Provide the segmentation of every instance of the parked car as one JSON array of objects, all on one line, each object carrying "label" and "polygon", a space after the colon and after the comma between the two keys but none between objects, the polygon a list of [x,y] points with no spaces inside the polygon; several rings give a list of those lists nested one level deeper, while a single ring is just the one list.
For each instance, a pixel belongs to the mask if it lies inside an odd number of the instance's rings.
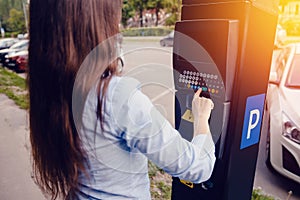
[{"label": "parked car", "polygon": [[17,72],[23,72],[27,71],[28,59],[28,50],[23,50],[25,51],[22,51],[10,53],[9,54],[5,56],[5,66],[6,66],[11,69]]},{"label": "parked car", "polygon": [[267,159],[267,163],[273,167],[277,171],[283,175],[299,183],[300,183],[300,106],[299,102],[300,98],[300,44],[294,44],[283,48],[271,70],[266,102],[267,102],[266,110],[269,117],[268,129],[267,148],[268,155]]},{"label": "parked car", "polygon": [[160,45],[164,47],[167,46],[173,46],[174,36],[174,31],[171,32],[166,36],[160,40]]},{"label": "parked car", "polygon": [[19,41],[18,39],[14,38],[3,38],[5,39],[0,39],[0,50],[3,49],[9,48],[14,44]]},{"label": "parked car", "polygon": [[21,40],[13,45],[9,48],[8,49],[4,49],[0,50],[0,63],[5,64],[4,62],[5,60],[5,56],[9,53],[10,53],[26,50],[28,49],[29,41],[30,40],[25,39],[23,40]]}]

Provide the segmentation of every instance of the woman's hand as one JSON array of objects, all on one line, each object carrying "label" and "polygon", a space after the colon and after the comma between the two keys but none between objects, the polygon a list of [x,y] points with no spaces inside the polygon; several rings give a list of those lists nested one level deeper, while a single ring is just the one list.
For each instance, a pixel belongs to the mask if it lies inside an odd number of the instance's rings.
[{"label": "woman's hand", "polygon": [[192,103],[192,110],[194,118],[194,136],[198,135],[199,134],[205,134],[210,132],[208,121],[208,120],[210,116],[212,108],[213,110],[214,105],[211,99],[210,99],[203,97],[199,97],[202,91],[202,89],[199,89],[194,95]]}]

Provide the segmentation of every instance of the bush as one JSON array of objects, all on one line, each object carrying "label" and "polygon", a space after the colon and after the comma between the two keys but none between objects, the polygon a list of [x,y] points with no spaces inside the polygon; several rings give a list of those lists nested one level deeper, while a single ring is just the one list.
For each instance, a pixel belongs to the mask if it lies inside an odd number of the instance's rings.
[{"label": "bush", "polygon": [[300,20],[294,20],[291,19],[287,20],[281,22],[282,27],[286,30],[287,34],[287,35],[292,36],[299,36],[300,34]]},{"label": "bush", "polygon": [[5,32],[5,37],[18,37],[16,36],[20,33],[18,32]]},{"label": "bush", "polygon": [[170,33],[173,29],[173,27],[154,27],[148,28],[144,27],[146,28],[136,28],[124,29],[122,32],[124,37],[125,36],[164,36]]},{"label": "bush", "polygon": [[166,19],[165,25],[170,26],[175,24],[178,19],[178,18],[177,14],[173,13],[171,16]]},{"label": "bush", "polygon": [[275,198],[269,195],[263,193],[263,192],[259,187],[258,189],[254,189],[253,191],[251,200],[275,200]]}]

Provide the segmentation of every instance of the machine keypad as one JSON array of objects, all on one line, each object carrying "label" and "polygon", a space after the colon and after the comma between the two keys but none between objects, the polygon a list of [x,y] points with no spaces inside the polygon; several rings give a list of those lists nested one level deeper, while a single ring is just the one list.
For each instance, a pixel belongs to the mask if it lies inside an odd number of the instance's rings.
[{"label": "machine keypad", "polygon": [[198,72],[185,70],[179,75],[179,81],[178,79],[179,84],[185,88],[198,89],[202,88],[202,91],[207,91],[213,94],[218,94],[223,88],[224,87],[222,82],[223,81],[219,80],[219,76],[215,74],[206,73],[202,72]]}]

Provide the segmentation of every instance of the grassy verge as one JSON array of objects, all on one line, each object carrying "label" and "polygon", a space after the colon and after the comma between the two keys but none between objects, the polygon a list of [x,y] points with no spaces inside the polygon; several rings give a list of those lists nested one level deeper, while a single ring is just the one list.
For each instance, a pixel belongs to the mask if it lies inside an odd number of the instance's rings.
[{"label": "grassy verge", "polygon": [[251,200],[276,200],[275,198],[269,195],[264,194],[262,190],[260,189],[254,189],[253,191]]},{"label": "grassy verge", "polygon": [[170,200],[171,198],[171,190],[172,180],[171,176],[167,174],[162,170],[157,167],[151,162],[149,161],[148,165],[149,171],[150,184],[151,198],[153,200],[159,200],[163,199],[166,200]]},{"label": "grassy verge", "polygon": [[28,99],[28,94],[26,90],[26,86],[25,79],[20,77],[15,73],[5,69],[6,68],[0,67],[0,93],[2,93],[6,95],[11,99],[22,109],[28,109],[29,104]]}]

